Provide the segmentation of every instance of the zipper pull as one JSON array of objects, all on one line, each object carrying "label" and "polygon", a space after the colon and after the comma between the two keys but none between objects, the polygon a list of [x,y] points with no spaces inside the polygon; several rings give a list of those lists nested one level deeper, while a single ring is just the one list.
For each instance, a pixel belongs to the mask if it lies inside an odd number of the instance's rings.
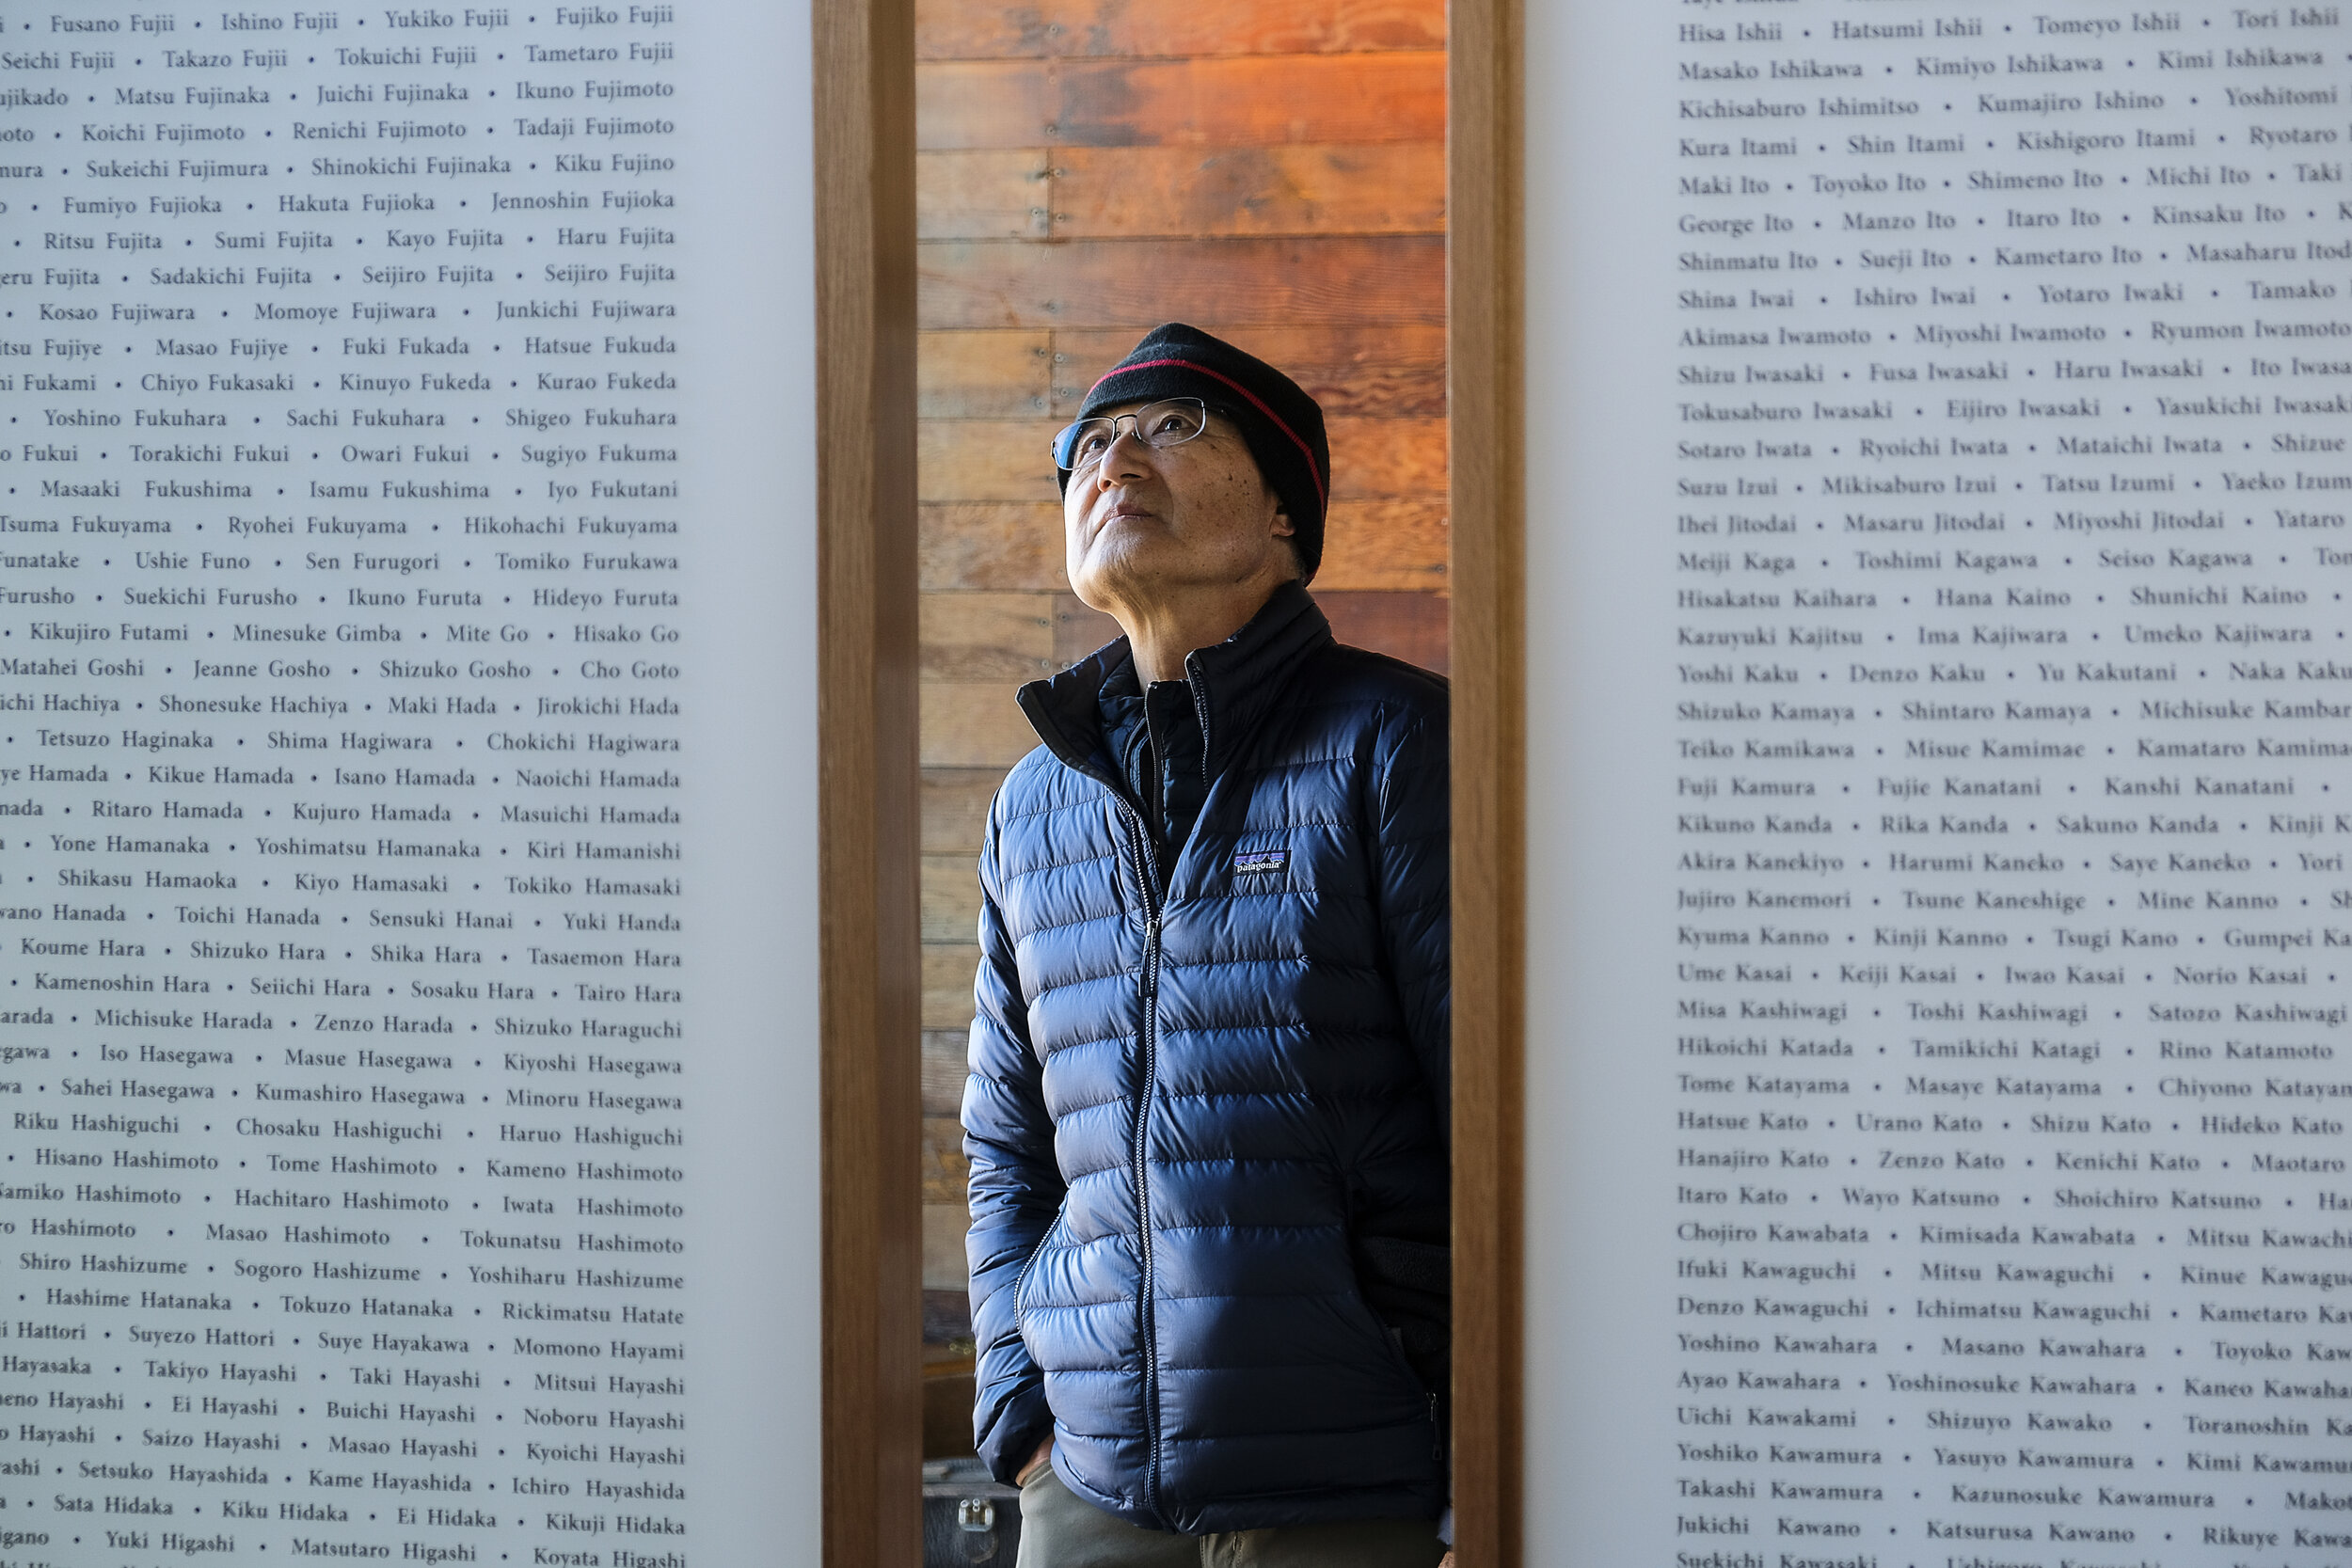
[{"label": "zipper pull", "polygon": [[1438,1400],[1436,1392],[1427,1392],[1426,1397],[1433,1432],[1433,1457],[1441,1462],[1445,1458],[1441,1429],[1438,1424]]}]

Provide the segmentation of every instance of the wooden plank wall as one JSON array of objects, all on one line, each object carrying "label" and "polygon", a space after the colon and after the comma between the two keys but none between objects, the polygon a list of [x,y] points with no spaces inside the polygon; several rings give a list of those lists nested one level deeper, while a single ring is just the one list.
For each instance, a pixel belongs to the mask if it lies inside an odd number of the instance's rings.
[{"label": "wooden plank wall", "polygon": [[950,1338],[962,1279],[963,1176],[957,1126],[975,958],[975,863],[986,805],[1006,769],[1035,743],[1011,696],[1117,634],[1068,593],[1048,443],[1092,382],[1156,322],[1183,319],[1245,346],[1295,374],[1320,400],[1329,422],[1335,484],[1325,561],[1313,588],[1345,640],[1446,668],[1447,486],[1444,252],[1444,0],[917,0],[919,298],[917,481],[921,504],[925,1199],[927,1338]]}]

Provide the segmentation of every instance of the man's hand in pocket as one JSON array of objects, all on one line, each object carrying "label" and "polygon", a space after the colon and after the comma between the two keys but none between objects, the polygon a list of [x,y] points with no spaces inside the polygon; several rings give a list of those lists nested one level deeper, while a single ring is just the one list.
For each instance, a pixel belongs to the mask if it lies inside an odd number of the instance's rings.
[{"label": "man's hand in pocket", "polygon": [[1016,1485],[1025,1485],[1043,1466],[1050,1465],[1053,1443],[1050,1434],[1039,1447],[1031,1458],[1016,1475]]}]

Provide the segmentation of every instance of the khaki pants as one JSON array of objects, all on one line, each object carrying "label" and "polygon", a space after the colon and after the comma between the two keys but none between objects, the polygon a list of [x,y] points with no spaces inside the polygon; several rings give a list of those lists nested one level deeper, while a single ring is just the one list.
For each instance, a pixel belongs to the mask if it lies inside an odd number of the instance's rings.
[{"label": "khaki pants", "polygon": [[1434,1568],[1445,1551],[1429,1520],[1374,1520],[1191,1536],[1141,1529],[1075,1497],[1048,1464],[1021,1487],[1022,1530],[1017,1568]]}]

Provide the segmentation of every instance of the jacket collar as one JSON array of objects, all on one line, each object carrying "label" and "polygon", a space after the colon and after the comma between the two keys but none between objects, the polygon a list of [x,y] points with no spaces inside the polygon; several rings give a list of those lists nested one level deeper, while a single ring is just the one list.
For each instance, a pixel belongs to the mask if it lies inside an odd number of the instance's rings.
[{"label": "jacket collar", "polygon": [[[1333,639],[1328,622],[1302,584],[1294,580],[1279,586],[1256,614],[1232,638],[1186,656],[1186,673],[1201,721],[1205,769],[1211,780],[1219,775],[1251,736],[1286,688],[1289,675],[1305,658]],[[1100,699],[1105,684],[1134,662],[1128,640],[1122,636],[1057,675],[1021,687],[1017,699],[1043,745],[1062,763],[1125,796],[1128,792],[1103,736]]]}]

